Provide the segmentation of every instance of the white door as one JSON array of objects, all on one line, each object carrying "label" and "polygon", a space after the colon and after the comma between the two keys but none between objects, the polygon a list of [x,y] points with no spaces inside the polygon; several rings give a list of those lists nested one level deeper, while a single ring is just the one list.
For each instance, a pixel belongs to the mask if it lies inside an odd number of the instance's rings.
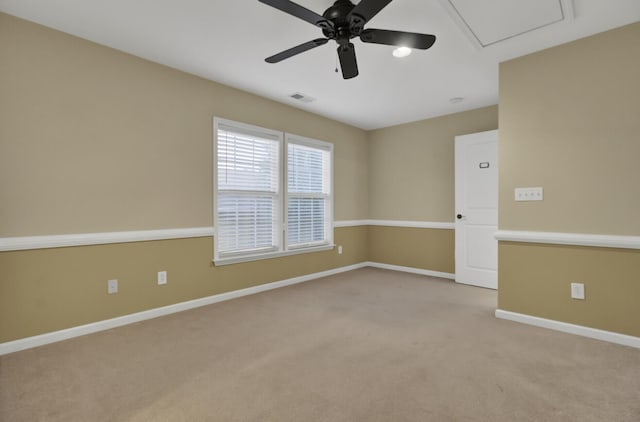
[{"label": "white door", "polygon": [[494,236],[497,230],[498,218],[498,156],[497,152],[498,130],[455,137],[455,266],[456,282],[497,289],[497,241]]}]

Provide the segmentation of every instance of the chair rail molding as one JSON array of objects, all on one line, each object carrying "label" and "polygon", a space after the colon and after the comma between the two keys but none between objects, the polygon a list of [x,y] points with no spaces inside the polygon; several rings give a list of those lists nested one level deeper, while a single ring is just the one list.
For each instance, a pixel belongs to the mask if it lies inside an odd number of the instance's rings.
[{"label": "chair rail molding", "polygon": [[554,244],[578,246],[603,247],[609,248],[640,249],[640,236],[607,235],[595,234],[568,233],[554,232],[520,231],[506,230],[500,230],[495,233],[496,240],[503,241],[533,243]]},{"label": "chair rail molding", "polygon": [[354,220],[334,221],[334,227],[370,226],[406,227],[411,228],[447,229],[455,229],[455,223],[451,222],[416,221],[398,220],[388,220],[366,219],[361,220]]},{"label": "chair rail molding", "polygon": [[204,237],[214,236],[214,227],[197,227],[195,228],[162,229],[156,230],[128,231],[114,232],[72,234],[19,237],[10,237],[0,238],[0,252],[7,251],[11,251],[79,246],[98,245],[103,244],[137,242],[144,241]]}]

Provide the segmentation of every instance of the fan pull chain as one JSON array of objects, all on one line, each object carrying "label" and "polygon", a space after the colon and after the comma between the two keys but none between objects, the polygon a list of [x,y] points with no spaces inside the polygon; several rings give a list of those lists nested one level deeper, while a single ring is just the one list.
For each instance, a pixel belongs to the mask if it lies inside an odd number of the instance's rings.
[{"label": "fan pull chain", "polygon": [[336,55],[335,58],[336,56],[335,72],[336,73],[338,73],[338,55],[336,51]]}]

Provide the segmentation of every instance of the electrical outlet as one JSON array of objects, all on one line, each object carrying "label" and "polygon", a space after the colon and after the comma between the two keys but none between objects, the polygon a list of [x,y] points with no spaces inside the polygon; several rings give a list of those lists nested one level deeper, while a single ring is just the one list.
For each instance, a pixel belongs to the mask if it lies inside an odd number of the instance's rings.
[{"label": "electrical outlet", "polygon": [[585,293],[584,284],[582,283],[571,283],[571,298],[575,299],[584,300],[585,298]]},{"label": "electrical outlet", "polygon": [[343,253],[343,249],[342,245],[339,245],[338,248],[338,254],[342,254]]},{"label": "electrical outlet", "polygon": [[167,271],[161,271],[157,273],[157,281],[158,285],[163,285],[167,284]]},{"label": "electrical outlet", "polygon": [[116,279],[110,279],[112,280],[108,280],[108,294],[114,294],[118,292],[118,280]]}]

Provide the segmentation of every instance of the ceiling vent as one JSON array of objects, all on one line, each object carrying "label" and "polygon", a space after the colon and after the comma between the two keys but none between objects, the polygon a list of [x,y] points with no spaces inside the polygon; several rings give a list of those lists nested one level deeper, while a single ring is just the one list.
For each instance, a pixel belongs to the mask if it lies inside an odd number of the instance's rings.
[{"label": "ceiling vent", "polygon": [[309,96],[301,93],[295,93],[291,95],[290,96],[290,97],[296,100],[306,103],[310,103],[316,100],[315,99],[315,98]]}]

